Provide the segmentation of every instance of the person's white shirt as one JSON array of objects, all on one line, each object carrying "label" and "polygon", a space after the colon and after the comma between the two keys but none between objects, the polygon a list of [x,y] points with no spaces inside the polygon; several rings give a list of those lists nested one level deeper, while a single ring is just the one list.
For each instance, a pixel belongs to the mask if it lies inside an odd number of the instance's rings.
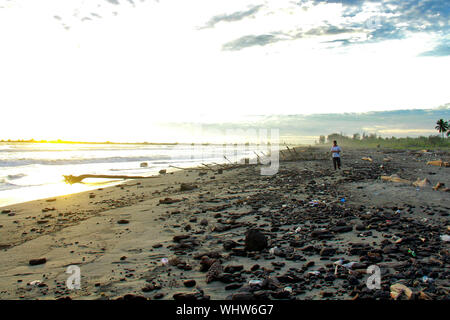
[{"label": "person's white shirt", "polygon": [[332,146],[331,151],[339,151],[337,152],[333,152],[332,155],[333,159],[335,157],[340,157],[340,152],[343,150],[338,146]]}]

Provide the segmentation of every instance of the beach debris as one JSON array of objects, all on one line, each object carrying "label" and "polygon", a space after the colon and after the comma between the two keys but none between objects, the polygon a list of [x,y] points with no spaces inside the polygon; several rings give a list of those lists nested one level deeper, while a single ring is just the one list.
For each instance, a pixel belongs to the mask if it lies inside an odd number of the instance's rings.
[{"label": "beach debris", "polygon": [[450,167],[450,163],[449,162],[445,162],[441,160],[436,160],[434,161],[429,161],[428,160],[427,165],[430,165],[442,167]]},{"label": "beach debris", "polygon": [[441,190],[443,191],[447,191],[448,193],[449,189],[445,187],[445,183],[437,182],[437,183],[433,188],[433,190],[437,191]]},{"label": "beach debris", "polygon": [[391,285],[390,290],[390,294],[393,299],[396,300],[404,293],[408,299],[409,300],[412,298],[413,294],[412,290],[406,286],[402,284],[398,283]]},{"label": "beach debris", "polygon": [[190,191],[195,189],[198,188],[197,185],[185,183],[182,183],[180,187],[180,191]]},{"label": "beach debris", "polygon": [[92,178],[113,179],[141,179],[158,178],[158,176],[137,176],[117,175],[99,175],[89,174],[86,174],[78,176],[68,175],[63,175],[64,179],[65,182],[70,184],[81,183],[83,179]]},{"label": "beach debris", "polygon": [[309,203],[310,206],[314,207],[315,206],[319,206],[317,205],[321,204],[325,202],[316,199],[315,200],[311,200]]},{"label": "beach debris", "polygon": [[129,222],[130,221],[125,219],[121,219],[116,222],[119,224],[128,224]]},{"label": "beach debris", "polygon": [[380,177],[382,181],[386,181],[398,183],[410,185],[412,184],[412,182],[408,180],[400,178],[397,174],[394,174],[390,176],[382,176]]},{"label": "beach debris", "polygon": [[148,163],[146,162],[142,162],[141,164],[140,162],[140,167],[143,168],[147,168],[148,167]]},{"label": "beach debris", "polygon": [[238,243],[234,242],[236,241],[230,240],[226,240],[223,242],[223,246],[225,250],[229,251],[236,247],[237,245],[238,247]]},{"label": "beach debris", "polygon": [[29,265],[33,266],[36,265],[45,264],[47,262],[46,258],[39,258],[37,259],[33,259],[29,260]]},{"label": "beach debris", "polygon": [[335,270],[334,274],[337,275],[338,271],[338,267],[343,265],[344,260],[342,258],[338,260],[333,263],[335,266]]},{"label": "beach debris", "polygon": [[159,174],[166,174],[167,172],[167,170],[165,169],[163,169],[159,171]]},{"label": "beach debris", "polygon": [[251,286],[257,286],[255,285],[261,286],[263,282],[262,280],[258,280],[252,279],[254,280],[249,280],[248,284]]},{"label": "beach debris", "polygon": [[373,162],[373,159],[370,157],[364,157],[360,160],[366,161]]},{"label": "beach debris", "polygon": [[426,178],[422,179],[418,178],[417,179],[413,184],[413,186],[420,187],[425,187],[431,185],[431,182]]},{"label": "beach debris", "polygon": [[441,241],[448,242],[450,242],[450,236],[448,235],[441,235],[440,237]]},{"label": "beach debris", "polygon": [[247,231],[245,238],[245,247],[247,251],[260,251],[266,248],[268,243],[267,242],[267,238],[260,230],[256,229],[251,229]]},{"label": "beach debris", "polygon": [[211,266],[207,272],[206,277],[206,283],[210,283],[211,282],[219,279],[223,272],[223,268],[221,262],[217,260]]},{"label": "beach debris", "polygon": [[320,251],[320,256],[331,256],[335,254],[336,250],[335,248],[327,247],[323,247]]},{"label": "beach debris", "polygon": [[291,294],[293,291],[292,287],[286,286],[288,287],[285,287],[284,286],[283,291],[287,292]]},{"label": "beach debris", "polygon": [[419,300],[432,300],[432,297],[428,294],[422,291],[420,291],[418,295]]},{"label": "beach debris", "polygon": [[39,280],[36,280],[32,281],[26,284],[29,286],[43,287],[47,287],[47,285],[43,282]]},{"label": "beach debris", "polygon": [[193,279],[189,279],[191,280],[185,280],[183,283],[185,287],[194,287],[196,285],[196,281]]},{"label": "beach debris", "polygon": [[159,202],[161,204],[171,204],[176,203],[182,201],[181,199],[174,199],[170,198],[166,198],[164,199],[160,199]]},{"label": "beach debris", "polygon": [[162,257],[161,262],[163,265],[167,265],[169,263],[169,259],[167,258],[163,258]]}]

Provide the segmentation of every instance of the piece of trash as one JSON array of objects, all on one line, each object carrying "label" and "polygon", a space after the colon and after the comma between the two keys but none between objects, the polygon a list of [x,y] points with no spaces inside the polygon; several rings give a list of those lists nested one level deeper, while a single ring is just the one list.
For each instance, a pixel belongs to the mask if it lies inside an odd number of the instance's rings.
[{"label": "piece of trash", "polygon": [[343,266],[348,269],[352,269],[355,264],[357,264],[357,262],[352,262],[348,263],[343,265]]},{"label": "piece of trash", "polygon": [[345,197],[344,199],[343,197],[340,201],[341,203],[345,203],[346,201]]},{"label": "piece of trash", "polygon": [[422,282],[425,283],[431,283],[435,280],[433,278],[429,278],[428,276],[423,276],[422,278]]},{"label": "piece of trash", "polygon": [[41,281],[39,280],[35,280],[31,282],[30,281],[29,285],[33,286],[41,284]]},{"label": "piece of trash", "polygon": [[409,248],[408,249],[408,253],[412,255],[414,257],[416,257],[416,253],[412,250]]},{"label": "piece of trash", "polygon": [[261,285],[263,281],[261,280],[250,280],[249,283],[249,285]]},{"label": "piece of trash", "polygon": [[311,271],[309,272],[307,273],[309,274],[318,276],[319,274],[320,276],[320,271]]},{"label": "piece of trash", "polygon": [[318,200],[313,200],[308,203],[312,206],[315,206],[319,204],[321,202]]},{"label": "piece of trash", "polygon": [[445,242],[449,242],[450,240],[450,236],[448,235],[442,235],[441,234],[440,239]]},{"label": "piece of trash", "polygon": [[293,290],[292,287],[286,287],[282,290],[290,293],[292,293]]},{"label": "piece of trash", "polygon": [[336,266],[335,265],[335,270],[334,274],[337,275],[338,271],[338,267],[342,265],[344,260],[343,259],[339,259],[339,260],[334,262],[334,263]]},{"label": "piece of trash", "polygon": [[297,227],[295,230],[296,234],[297,233],[301,231],[301,227]]},{"label": "piece of trash", "polygon": [[269,253],[272,255],[274,255],[275,251],[275,249],[278,247],[274,247],[274,248],[269,249]]},{"label": "piece of trash", "polygon": [[162,258],[161,261],[163,265],[167,265],[169,261],[167,258]]},{"label": "piece of trash", "polygon": [[395,284],[390,286],[390,293],[391,297],[395,300],[404,292],[408,299],[411,299],[413,293],[411,289],[410,289],[404,285],[399,283]]}]

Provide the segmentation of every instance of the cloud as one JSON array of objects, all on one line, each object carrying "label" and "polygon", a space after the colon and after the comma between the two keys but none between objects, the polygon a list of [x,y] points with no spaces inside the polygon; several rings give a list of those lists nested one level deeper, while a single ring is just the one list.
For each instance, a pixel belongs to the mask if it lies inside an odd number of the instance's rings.
[{"label": "cloud", "polygon": [[278,36],[270,34],[264,34],[262,35],[248,35],[226,43],[222,46],[222,50],[227,51],[237,51],[246,48],[254,46],[263,46],[283,40],[283,38],[279,38]]},{"label": "cloud", "polygon": [[[437,45],[429,51],[423,53],[422,56],[448,56],[450,52],[447,36],[449,31],[450,11],[450,6],[441,0],[364,0],[335,0],[329,1],[316,0],[312,1],[301,1],[297,3],[297,10],[304,11],[304,5],[309,4],[308,8],[321,5],[342,4],[342,10],[336,20],[325,18],[318,25],[305,30],[297,26],[297,33],[292,37],[292,31],[281,29],[274,29],[269,37],[264,34],[248,34],[227,43],[223,46],[223,50],[240,50],[254,46],[263,46],[284,40],[297,40],[308,36],[317,37],[356,33],[365,33],[366,37],[354,38],[350,35],[340,39],[330,40],[345,46],[382,42],[388,40],[398,40],[407,38],[412,34],[424,33],[433,35],[437,40]],[[211,26],[222,20],[231,22],[237,21],[246,16],[254,13],[250,10],[237,12],[231,15],[215,16],[210,22]],[[282,11],[279,7],[272,10],[267,4],[263,9],[274,16]],[[257,6],[259,11],[262,6]]]},{"label": "cloud", "polygon": [[431,50],[422,53],[419,55],[424,57],[427,56],[441,57],[444,56],[450,56],[450,40],[443,40],[441,43],[436,46]]},{"label": "cloud", "polygon": [[258,5],[252,7],[247,10],[243,11],[239,11],[229,14],[223,14],[212,17],[206,24],[205,26],[200,28],[201,29],[212,28],[217,24],[221,22],[234,22],[239,21],[253,15],[259,11],[263,6],[262,5]]}]

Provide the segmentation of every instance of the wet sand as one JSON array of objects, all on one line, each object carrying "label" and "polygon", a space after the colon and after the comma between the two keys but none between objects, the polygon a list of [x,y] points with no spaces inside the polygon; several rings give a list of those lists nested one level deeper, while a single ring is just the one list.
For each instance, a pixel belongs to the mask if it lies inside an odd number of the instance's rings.
[{"label": "wet sand", "polygon": [[[333,171],[331,159],[282,161],[277,175],[261,177],[259,164],[200,175],[200,170],[187,170],[166,174],[154,179],[128,181],[116,186],[70,195],[34,201],[0,208],[0,299],[109,299],[142,297],[156,299],[340,299],[366,298],[390,299],[390,286],[401,282],[414,292],[412,299],[449,299],[449,244],[440,238],[449,233],[450,192],[431,189],[438,181],[450,187],[450,168],[426,165],[426,161],[441,159],[449,162],[449,153],[381,150],[348,150],[344,148],[341,171]],[[432,185],[417,189],[413,186],[379,180],[380,176],[392,174],[411,181],[428,178]],[[366,268],[375,264],[381,268],[381,289],[373,290],[366,287]],[[66,269],[71,264],[81,268],[81,290],[68,290]],[[310,158],[327,158],[328,148],[314,148]],[[263,235],[246,243],[246,232],[251,229],[258,229]],[[46,263],[30,266],[30,259],[46,258]],[[193,190],[180,191],[181,183],[197,185]],[[341,258],[344,264],[355,262],[351,268],[333,264]],[[252,251],[250,245],[262,245],[264,250]],[[259,285],[250,285],[249,280],[263,280]],[[368,155],[373,161],[362,161]],[[170,262],[162,263],[164,257]]]}]

